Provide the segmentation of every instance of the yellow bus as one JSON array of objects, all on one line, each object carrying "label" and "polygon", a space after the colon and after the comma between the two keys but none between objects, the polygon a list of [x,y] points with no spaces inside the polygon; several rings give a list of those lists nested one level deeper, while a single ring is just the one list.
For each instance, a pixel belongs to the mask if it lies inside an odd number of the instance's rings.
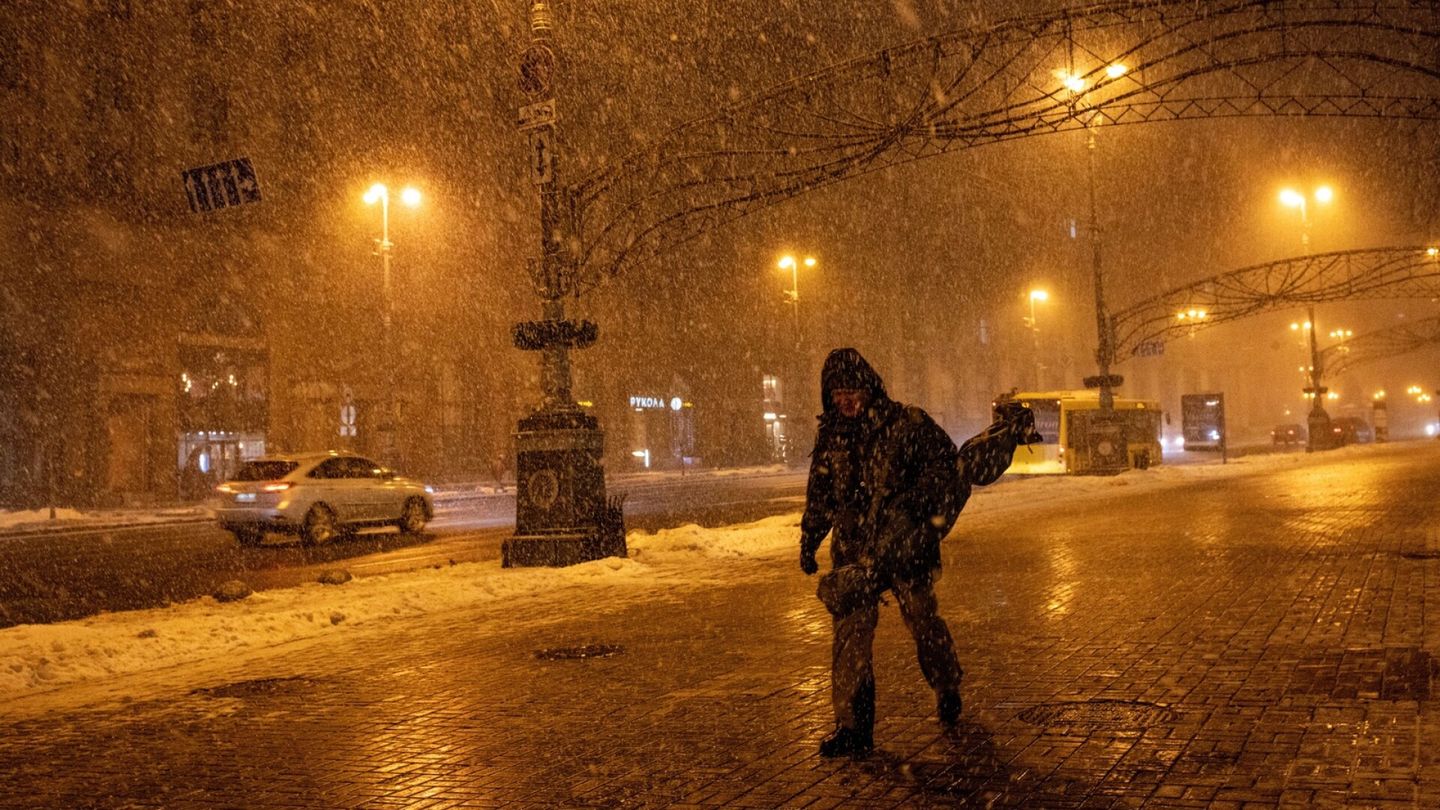
[{"label": "yellow bus", "polygon": [[1043,443],[1017,447],[1008,472],[1016,474],[1080,474],[1100,467],[1142,469],[1162,463],[1161,429],[1162,412],[1158,401],[1114,397],[1114,407],[1124,439],[1117,444],[1105,438],[1094,439],[1088,428],[1090,421],[1099,411],[1098,391],[1094,389],[1026,392],[1017,391],[1001,395],[997,400],[1015,400],[1030,408],[1035,416],[1036,428],[1044,439]]}]

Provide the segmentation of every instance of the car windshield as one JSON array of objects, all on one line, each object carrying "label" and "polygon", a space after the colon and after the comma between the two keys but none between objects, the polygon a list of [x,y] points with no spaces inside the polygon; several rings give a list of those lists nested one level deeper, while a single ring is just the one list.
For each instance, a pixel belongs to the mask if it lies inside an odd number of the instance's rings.
[{"label": "car windshield", "polygon": [[247,463],[240,468],[232,480],[241,481],[258,481],[273,480],[281,478],[298,467],[298,463],[291,461],[269,460],[271,461],[254,461]]}]

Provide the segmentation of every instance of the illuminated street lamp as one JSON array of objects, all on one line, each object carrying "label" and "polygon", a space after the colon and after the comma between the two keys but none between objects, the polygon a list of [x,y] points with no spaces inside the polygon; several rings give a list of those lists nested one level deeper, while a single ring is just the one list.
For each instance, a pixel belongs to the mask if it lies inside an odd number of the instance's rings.
[{"label": "illuminated street lamp", "polygon": [[797,261],[795,257],[787,254],[779,260],[778,267],[782,270],[790,270],[792,277],[792,285],[790,290],[786,291],[786,297],[792,306],[796,348],[801,346],[801,336],[799,312],[798,275],[798,268],[802,264],[808,268],[813,268],[816,264],[816,258],[809,256]]},{"label": "illuminated street lamp", "polygon": [[[787,447],[799,447],[807,440],[803,434],[804,422],[794,417],[802,413],[800,380],[803,376],[806,360],[799,306],[798,275],[799,267],[814,268],[818,261],[812,256],[797,257],[786,253],[778,260],[777,265],[781,271],[789,270],[791,277],[791,288],[784,292],[785,299],[790,304],[792,311],[794,350],[790,355],[793,368],[789,374],[790,384],[781,388],[781,399],[786,405],[787,417],[785,430]],[[787,449],[785,453],[787,460],[793,459],[793,452]]]},{"label": "illuminated street lamp", "polygon": [[[395,436],[398,420],[395,377],[396,368],[392,343],[392,322],[393,302],[390,260],[393,243],[389,240],[388,217],[390,198],[388,187],[382,183],[375,183],[362,197],[367,205],[381,204],[381,236],[376,242],[376,251],[381,258],[382,268],[382,370],[385,381],[385,401],[384,418],[380,425],[381,453],[388,463],[395,463]],[[421,193],[413,187],[406,187],[400,194],[400,202],[408,207],[417,207],[421,201]]]},{"label": "illuminated street lamp", "polygon": [[[1308,427],[1307,452],[1317,448],[1317,441],[1328,443],[1331,435],[1329,417],[1323,406],[1325,390],[1321,384],[1323,370],[1316,341],[1316,328],[1307,328],[1310,357],[1310,383],[1307,393],[1311,393],[1312,407],[1307,419]],[[1294,189],[1286,188],[1279,192],[1279,201],[1285,206],[1299,209],[1302,225],[1302,250],[1307,256],[1311,251],[1311,224],[1307,195]],[[1313,190],[1312,195],[1317,203],[1328,204],[1334,199],[1334,193],[1331,187],[1322,185]],[[1313,305],[1308,308],[1308,327],[1316,322]]]},{"label": "illuminated street lamp", "polygon": [[[1284,188],[1279,193],[1279,201],[1288,207],[1298,208],[1301,214],[1302,226],[1302,246],[1306,254],[1310,253],[1311,241],[1311,221],[1309,215],[1308,198],[1306,194],[1291,188]],[[1334,200],[1334,193],[1331,187],[1323,185],[1313,190],[1312,195],[1316,203],[1327,204]]]},{"label": "illuminated street lamp", "polygon": [[[1093,113],[1085,119],[1087,165],[1086,169],[1089,203],[1089,231],[1097,333],[1097,347],[1096,356],[1098,373],[1093,379],[1087,379],[1087,387],[1093,382],[1098,389],[1098,401],[1101,419],[1091,423],[1096,435],[1114,429],[1113,420],[1114,387],[1121,383],[1121,378],[1110,371],[1114,349],[1113,324],[1110,320],[1105,302],[1101,231],[1098,219],[1095,182],[1096,143]],[[1091,82],[1071,64],[1064,69],[1055,70],[1052,74],[1069,94],[1068,101],[1071,116],[1079,119],[1083,95],[1091,89]],[[1099,70],[1107,80],[1115,80],[1125,75],[1130,68],[1116,61]]]},{"label": "illuminated street lamp", "polygon": [[1041,359],[1037,317],[1035,307],[1037,302],[1043,303],[1048,300],[1048,291],[1041,289],[1033,289],[1028,292],[1029,310],[1028,324],[1032,333],[1032,345],[1034,358],[1035,376],[1035,387],[1037,391],[1042,390],[1042,373],[1043,367]]}]

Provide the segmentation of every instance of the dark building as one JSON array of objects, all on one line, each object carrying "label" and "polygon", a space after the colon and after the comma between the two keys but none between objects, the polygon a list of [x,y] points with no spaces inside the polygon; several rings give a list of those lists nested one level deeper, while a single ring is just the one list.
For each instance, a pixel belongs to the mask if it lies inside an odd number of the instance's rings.
[{"label": "dark building", "polygon": [[[347,446],[375,452],[377,406],[393,385],[404,417],[393,464],[434,477],[475,475],[508,447],[510,432],[527,399],[523,357],[508,346],[508,325],[519,303],[518,259],[500,246],[520,247],[518,201],[493,193],[494,209],[477,211],[467,187],[523,188],[504,179],[511,113],[500,101],[448,113],[406,91],[404,83],[457,81],[446,52],[415,47],[439,29],[473,22],[427,14],[424,26],[381,32],[361,19],[311,17],[298,26],[273,4],[200,2],[57,4],[22,0],[0,13],[0,232],[8,246],[0,287],[0,500],[9,505],[170,500],[202,494],[214,478],[259,452]],[[379,212],[360,203],[360,193],[374,180],[400,181],[426,179],[427,217],[391,218],[396,247],[393,336],[397,372],[383,375],[379,260],[370,252],[380,229]],[[205,212],[191,210],[181,172],[238,157],[250,158],[258,177],[261,202]],[[386,33],[397,51],[431,61],[420,69],[366,58]],[[460,116],[467,130],[491,133],[472,142],[455,137]],[[464,234],[464,251],[441,237]]]}]

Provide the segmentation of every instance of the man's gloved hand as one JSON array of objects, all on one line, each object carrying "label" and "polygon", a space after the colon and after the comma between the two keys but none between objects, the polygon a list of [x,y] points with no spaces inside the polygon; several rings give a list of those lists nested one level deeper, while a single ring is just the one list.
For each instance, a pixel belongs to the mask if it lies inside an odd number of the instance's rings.
[{"label": "man's gloved hand", "polygon": [[818,570],[818,565],[815,551],[802,547],[800,553],[800,569],[807,575],[814,575]]}]

